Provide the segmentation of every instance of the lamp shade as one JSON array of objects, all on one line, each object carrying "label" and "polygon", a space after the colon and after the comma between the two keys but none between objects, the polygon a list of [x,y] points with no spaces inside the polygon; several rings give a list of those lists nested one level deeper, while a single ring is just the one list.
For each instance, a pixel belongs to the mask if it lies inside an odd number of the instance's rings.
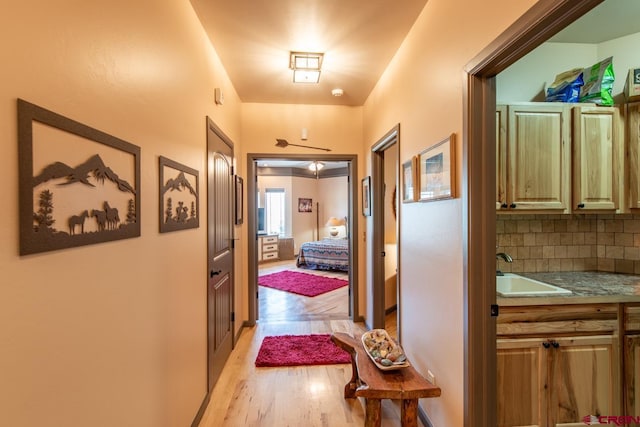
[{"label": "lamp shade", "polygon": [[344,219],[339,219],[335,217],[330,217],[325,226],[334,227],[342,226],[346,224],[345,223]]}]

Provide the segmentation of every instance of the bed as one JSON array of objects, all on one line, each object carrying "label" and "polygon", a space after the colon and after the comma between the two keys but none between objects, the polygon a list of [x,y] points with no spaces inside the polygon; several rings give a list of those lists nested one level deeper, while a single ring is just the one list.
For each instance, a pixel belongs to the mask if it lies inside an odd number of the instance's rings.
[{"label": "bed", "polygon": [[301,268],[324,270],[349,271],[349,241],[346,239],[325,239],[318,241],[306,242],[301,245],[296,265]]}]

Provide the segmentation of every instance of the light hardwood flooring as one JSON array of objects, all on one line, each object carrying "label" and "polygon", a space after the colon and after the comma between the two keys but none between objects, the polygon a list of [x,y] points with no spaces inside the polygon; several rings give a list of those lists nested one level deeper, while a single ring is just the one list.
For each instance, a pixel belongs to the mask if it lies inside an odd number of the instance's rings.
[{"label": "light hardwood flooring", "polygon": [[[364,425],[364,402],[360,399],[343,399],[344,386],[351,377],[351,364],[273,368],[255,368],[255,360],[263,338],[270,335],[330,333],[339,331],[356,335],[365,332],[365,324],[350,321],[348,311],[348,288],[344,287],[312,298],[260,287],[259,307],[260,315],[257,325],[243,330],[215,386],[199,427],[344,427]],[[331,277],[348,278],[345,273],[297,269],[293,260],[260,264],[259,275],[285,270],[293,270]],[[400,426],[400,410],[396,402],[383,400],[382,427]],[[386,329],[395,337],[396,332],[395,313],[388,316]]]}]

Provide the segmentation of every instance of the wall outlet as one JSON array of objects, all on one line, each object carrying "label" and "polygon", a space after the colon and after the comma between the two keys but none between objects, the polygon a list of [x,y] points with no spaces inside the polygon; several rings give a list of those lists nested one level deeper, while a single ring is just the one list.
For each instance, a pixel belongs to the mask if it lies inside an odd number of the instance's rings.
[{"label": "wall outlet", "polygon": [[426,379],[434,385],[436,385],[436,380],[435,376],[431,370],[427,370],[427,375]]}]

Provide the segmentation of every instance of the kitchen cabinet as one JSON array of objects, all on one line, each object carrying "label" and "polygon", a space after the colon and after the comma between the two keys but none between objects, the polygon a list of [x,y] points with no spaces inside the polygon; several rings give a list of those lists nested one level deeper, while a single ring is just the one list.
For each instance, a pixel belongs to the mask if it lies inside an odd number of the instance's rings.
[{"label": "kitchen cabinet", "polygon": [[618,133],[619,112],[617,107],[607,107],[587,106],[585,107],[573,107],[572,137],[571,142],[573,150],[573,207],[574,212],[593,211],[607,211],[614,212],[620,208],[619,201],[622,178],[619,174],[622,169],[622,157],[620,139]]},{"label": "kitchen cabinet", "polygon": [[640,102],[626,104],[624,110],[625,136],[628,159],[626,164],[628,177],[628,205],[630,209],[640,209]]},{"label": "kitchen cabinet", "polygon": [[580,305],[569,306],[552,305],[546,306],[503,307],[498,318],[497,363],[497,380],[498,426],[578,426],[586,415],[605,415],[621,413],[621,369],[618,334],[617,304]]},{"label": "kitchen cabinet", "polygon": [[624,356],[623,360],[624,366],[624,414],[636,415],[640,409],[640,305],[636,304],[626,304],[624,310],[625,316],[624,329],[625,327],[624,346],[623,352]]},{"label": "kitchen cabinet", "polygon": [[[523,103],[497,107],[496,113],[496,208],[501,212],[528,211],[544,211],[549,213],[592,212],[620,212],[623,207],[620,201],[624,192],[623,180],[624,148],[622,143],[620,115],[618,107],[601,107],[591,104],[544,103]],[[640,208],[640,196],[636,196],[636,205]],[[640,195],[640,184],[636,184],[636,193]],[[640,156],[637,155],[637,164],[640,164]]]},{"label": "kitchen cabinet", "polygon": [[506,174],[506,193],[503,199],[499,201],[500,209],[513,211],[528,210],[542,210],[561,213],[569,211],[570,171],[570,104],[552,103],[526,103],[507,105],[507,154],[503,174]]}]

